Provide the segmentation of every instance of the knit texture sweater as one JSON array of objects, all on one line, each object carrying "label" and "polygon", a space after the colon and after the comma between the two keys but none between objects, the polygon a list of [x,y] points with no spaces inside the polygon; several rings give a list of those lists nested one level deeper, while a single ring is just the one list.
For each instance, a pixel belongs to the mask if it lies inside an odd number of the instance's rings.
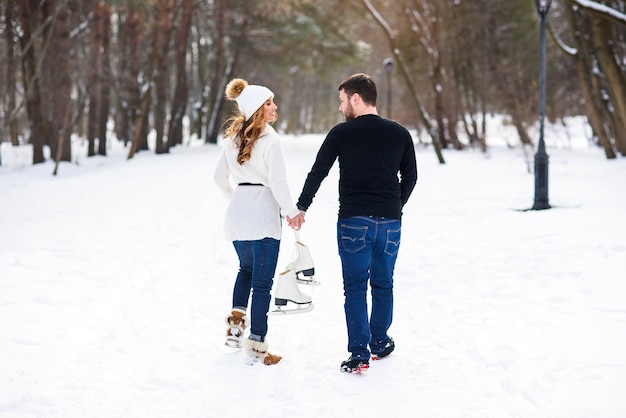
[{"label": "knit texture sweater", "polygon": [[[254,144],[250,159],[241,165],[237,162],[238,148],[231,138],[225,138],[222,151],[214,173],[214,179],[218,187],[230,201],[225,217],[224,230],[225,238],[231,241],[240,240],[256,240],[268,237],[280,240],[282,228],[281,214],[295,217],[299,212],[292,199],[287,180],[284,155],[279,134],[268,124],[260,137]],[[260,185],[239,185],[242,183],[249,183]]]},{"label": "knit texture sweater", "polygon": [[339,219],[357,216],[375,216],[401,219],[402,209],[414,189],[417,179],[417,169],[414,145],[410,134],[402,125],[373,114],[367,114],[337,125],[329,132],[320,148],[297,203],[298,208],[302,210],[308,209],[323,180],[337,159],[339,163]]}]

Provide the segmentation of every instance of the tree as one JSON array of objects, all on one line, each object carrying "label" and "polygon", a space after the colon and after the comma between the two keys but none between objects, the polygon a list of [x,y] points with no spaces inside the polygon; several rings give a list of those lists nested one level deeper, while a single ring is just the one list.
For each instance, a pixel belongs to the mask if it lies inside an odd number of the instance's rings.
[{"label": "tree", "polygon": [[[341,119],[336,103],[338,83],[351,72],[369,72],[376,80],[384,79],[383,59],[393,57],[394,119],[428,136],[439,161],[444,164],[443,149],[476,146],[486,152],[488,144],[485,119],[490,112],[506,114],[517,130],[520,144],[533,144],[529,129],[535,124],[537,112],[537,13],[531,0],[281,0],[137,0],[122,2],[111,0],[18,0],[1,2],[1,66],[0,139],[18,143],[22,138],[33,147],[33,164],[45,161],[47,148],[56,162],[71,160],[71,135],[87,136],[89,155],[107,155],[107,127],[113,120],[115,137],[129,147],[128,157],[149,148],[149,139],[156,139],[154,152],[163,153],[183,141],[184,120],[189,120],[190,134],[212,144],[217,143],[231,103],[224,100],[225,82],[236,76],[274,89],[281,116],[275,128],[287,133],[324,132]],[[621,59],[626,53],[625,0],[554,0],[548,21],[556,42],[547,45],[547,117],[553,121],[585,112],[596,138],[610,159],[626,151],[626,63]]]},{"label": "tree", "polygon": [[154,58],[154,70],[156,74],[153,73],[156,97],[156,106],[154,112],[154,128],[156,132],[156,153],[159,154],[169,152],[168,142],[165,138],[166,114],[169,89],[169,52],[171,43],[172,29],[172,17],[174,6],[174,0],[162,0],[157,3],[154,31],[155,42],[154,43],[154,50],[150,52]]},{"label": "tree", "polygon": [[96,1],[93,6],[94,16],[93,42],[91,51],[93,56],[93,66],[89,67],[90,75],[89,88],[89,110],[87,126],[87,137],[88,143],[87,156],[96,156],[95,141],[98,138],[98,155],[106,155],[106,132],[109,115],[110,93],[110,85],[111,81],[110,70],[109,48],[111,32],[111,6],[101,1]]},{"label": "tree", "polygon": [[15,39],[17,39],[16,26],[14,15],[17,9],[15,3],[11,2],[2,3],[2,7],[4,11],[5,33],[6,46],[7,50],[6,71],[2,84],[7,88],[7,92],[2,92],[4,112],[8,116],[5,124],[8,126],[10,142],[15,146],[19,145],[18,134],[18,127],[16,107],[17,105],[17,71],[15,63],[16,51]]},{"label": "tree", "polygon": [[[599,2],[572,0],[566,0],[564,9],[568,24],[569,33],[559,27],[555,28],[564,36],[559,36],[552,30],[553,38],[564,54],[574,60],[584,101],[587,116],[598,143],[604,149],[607,159],[616,158],[616,151],[625,156],[626,148],[626,80],[624,76],[626,66],[616,60],[624,51],[623,42],[614,42],[614,38],[624,37],[626,24],[626,15]],[[617,0],[614,4],[624,9],[624,2]],[[623,48],[619,52],[616,48]]]},{"label": "tree", "polygon": [[107,133],[107,128],[110,112],[111,90],[111,65],[110,58],[111,24],[111,6],[106,3],[102,3],[102,7],[100,11],[102,23],[101,50],[101,65],[100,76],[102,81],[100,85],[98,120],[97,130],[99,139],[98,154],[103,156],[106,155]]},{"label": "tree", "polygon": [[[139,79],[141,78],[140,55],[142,49],[144,16],[141,7],[132,1],[127,6],[118,9],[117,19],[120,23],[118,30],[118,72],[117,80],[113,79],[117,100],[115,116],[117,137],[127,145],[133,136],[133,130],[137,120],[140,106],[140,92]],[[147,149],[147,141],[137,145],[137,149]]]},{"label": "tree", "polygon": [[[34,1],[30,0],[20,0],[19,6],[20,10],[20,24],[22,31],[22,36],[19,38],[20,42],[22,61],[22,76],[25,86],[25,96],[27,115],[30,127],[30,134],[28,141],[33,145],[33,163],[36,164],[45,161],[43,147],[45,143],[45,124],[42,102],[41,79],[41,67],[43,60],[43,54],[38,47],[41,43],[37,38],[37,33],[33,33],[33,28],[37,28],[37,22],[41,15],[38,10]],[[47,47],[46,43],[43,47]]]},{"label": "tree", "polygon": [[51,25],[48,37],[50,44],[46,59],[51,65],[45,73],[46,87],[45,93],[49,94],[47,114],[49,130],[47,136],[52,155],[56,162],[63,161],[71,161],[71,130],[65,123],[69,124],[71,120],[72,104],[71,92],[72,88],[72,79],[70,69],[70,15],[67,0],[50,0],[42,6],[43,16],[51,19]]},{"label": "tree", "polygon": [[[432,121],[426,108],[419,97],[415,82],[412,76],[412,72],[407,62],[404,57],[404,52],[398,43],[396,35],[390,26],[369,0],[362,0],[363,4],[367,10],[383,30],[389,43],[389,46],[401,70],[402,74],[409,89],[422,123],[425,127],[431,138],[439,163],[445,163],[441,150],[442,146],[441,140],[434,128]],[[414,13],[408,12],[412,15]]]},{"label": "tree", "polygon": [[186,113],[187,104],[189,97],[187,75],[188,70],[187,61],[188,47],[194,7],[194,0],[182,0],[182,14],[176,41],[176,86],[171,107],[170,121],[168,133],[168,146],[172,147],[178,144],[182,144],[183,136],[183,119]]}]

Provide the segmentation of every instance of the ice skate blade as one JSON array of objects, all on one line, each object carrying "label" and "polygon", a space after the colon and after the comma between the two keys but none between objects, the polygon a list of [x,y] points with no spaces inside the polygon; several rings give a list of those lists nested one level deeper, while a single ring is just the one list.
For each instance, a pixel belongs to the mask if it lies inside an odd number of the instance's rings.
[{"label": "ice skate blade", "polygon": [[298,284],[302,285],[315,286],[320,286],[321,284],[321,282],[315,280],[311,280],[296,278],[297,285]]},{"label": "ice skate blade", "polygon": [[294,309],[283,309],[280,305],[275,310],[268,312],[267,316],[279,316],[297,314],[309,312],[313,310],[313,302],[305,305],[305,304],[298,305],[298,307]]},{"label": "ice skate blade", "polygon": [[242,347],[241,341],[231,340],[233,339],[227,339],[224,345],[230,348],[237,349],[243,348]]},{"label": "ice skate blade", "polygon": [[226,344],[222,346],[222,352],[225,354],[232,354],[239,353],[241,352],[243,348],[242,347],[238,347],[230,346],[227,344]]}]

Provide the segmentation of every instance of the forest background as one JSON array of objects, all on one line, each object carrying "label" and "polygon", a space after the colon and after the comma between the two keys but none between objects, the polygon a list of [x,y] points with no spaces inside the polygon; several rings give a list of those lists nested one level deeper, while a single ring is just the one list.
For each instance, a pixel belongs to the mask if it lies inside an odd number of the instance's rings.
[{"label": "forest background", "polygon": [[[379,84],[378,112],[415,130],[418,141],[434,148],[441,163],[445,162],[441,149],[479,148],[486,152],[490,143],[485,121],[489,114],[500,114],[514,127],[519,137],[506,139],[510,147],[537,144],[535,129],[539,113],[539,14],[534,0],[53,0],[0,0],[0,142],[32,146],[33,165],[53,158],[57,163],[72,160],[72,138],[79,137],[88,142],[87,156],[107,155],[107,141],[124,141],[129,157],[149,149],[148,134],[157,137],[152,152],[163,154],[194,136],[216,144],[232,104],[224,100],[224,85],[235,76],[270,87],[275,93],[280,115],[276,128],[286,134],[323,133],[339,121],[337,84],[353,72],[368,72]],[[585,115],[590,126],[590,140],[603,149],[608,160],[626,154],[626,2],[622,0],[553,0],[547,16],[546,69],[546,116],[550,123],[565,123],[569,116]]]}]

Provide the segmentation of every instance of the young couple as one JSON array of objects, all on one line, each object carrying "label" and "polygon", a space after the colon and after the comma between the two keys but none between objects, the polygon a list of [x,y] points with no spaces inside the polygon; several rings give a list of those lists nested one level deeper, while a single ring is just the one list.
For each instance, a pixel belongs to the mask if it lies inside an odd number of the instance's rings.
[{"label": "young couple", "polygon": [[[226,97],[237,102],[237,113],[229,120],[222,152],[215,171],[215,181],[230,200],[225,219],[225,237],[232,242],[239,258],[239,270],[235,280],[231,312],[227,317],[227,345],[245,348],[251,357],[269,365],[277,364],[282,357],[269,353],[266,338],[268,328],[267,319],[281,236],[281,212],[292,228],[298,230],[305,221],[305,215],[322,182],[337,159],[339,163],[339,209],[337,225],[337,244],[342,266],[349,358],[340,364],[343,372],[359,372],[369,368],[369,360],[387,356],[395,349],[394,341],[387,333],[392,322],[393,306],[393,273],[400,242],[402,209],[412,192],[417,180],[417,169],[413,141],[408,131],[398,123],[380,117],[376,110],[377,90],[374,81],[366,74],[359,73],[346,78],[338,87],[340,104],[339,109],[347,120],[331,129],[320,148],[296,204],[292,200],[288,185],[283,152],[279,136],[270,124],[278,120],[273,92],[266,87],[248,84],[244,79],[234,79],[226,86]],[[371,286],[371,314],[368,314],[367,297],[368,285]],[[248,338],[243,338],[246,328],[250,329]]]}]

